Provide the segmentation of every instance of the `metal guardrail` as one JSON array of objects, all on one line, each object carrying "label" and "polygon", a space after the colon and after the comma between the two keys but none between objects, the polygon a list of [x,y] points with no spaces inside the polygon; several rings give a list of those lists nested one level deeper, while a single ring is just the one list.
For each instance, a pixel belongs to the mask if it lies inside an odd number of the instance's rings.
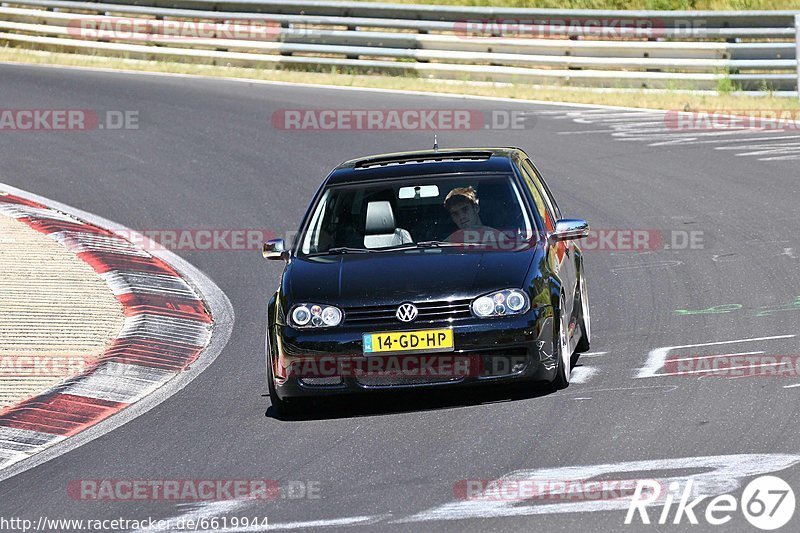
[{"label": "metal guardrail", "polygon": [[796,48],[795,55],[797,66],[796,70],[797,92],[799,98],[800,96],[800,14],[795,15],[795,25],[796,35],[795,42]]},{"label": "metal guardrail", "polygon": [[[454,22],[485,19],[548,20],[569,18],[590,20],[599,18],[620,19],[647,19],[663,21],[666,26],[680,27],[697,20],[703,20],[707,28],[763,28],[792,27],[796,11],[677,11],[613,10],[566,10],[560,9],[487,7],[440,5],[417,5],[370,2],[351,2],[316,0],[136,0],[135,5],[224,12],[238,12],[280,14],[294,14],[372,18],[407,19]],[[102,0],[109,4],[128,4],[130,0]]]},{"label": "metal guardrail", "polygon": [[[281,68],[329,68],[414,74],[428,77],[608,87],[681,88],[713,89],[729,80],[744,90],[796,91],[800,80],[800,13],[785,11],[754,12],[606,11],[462,7],[303,0],[121,0],[87,1],[17,0],[0,4],[0,40],[21,46],[52,50],[63,49],[106,55],[139,58],[167,57],[180,60]],[[175,34],[175,25],[204,24],[205,34],[189,36]],[[231,26],[241,28],[269,27],[268,34],[229,31]]]}]

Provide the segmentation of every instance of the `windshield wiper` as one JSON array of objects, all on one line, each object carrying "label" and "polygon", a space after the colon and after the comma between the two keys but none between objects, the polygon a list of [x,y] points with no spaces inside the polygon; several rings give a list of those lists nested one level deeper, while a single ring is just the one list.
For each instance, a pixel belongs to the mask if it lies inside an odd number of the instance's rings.
[{"label": "windshield wiper", "polygon": [[364,248],[346,247],[334,247],[327,250],[327,254],[335,254],[358,253],[368,253],[372,251],[372,250]]},{"label": "windshield wiper", "polygon": [[327,250],[308,254],[310,256],[328,255],[332,255],[354,253],[369,253],[373,251],[373,250],[363,248],[345,247],[334,247]]},{"label": "windshield wiper", "polygon": [[420,248],[443,247],[461,246],[461,243],[433,240],[428,241],[421,241],[416,243],[416,246]]},{"label": "windshield wiper", "polygon": [[374,249],[374,251],[392,251],[404,249],[426,248],[460,246],[460,244],[458,243],[434,240],[424,241],[406,243],[389,247],[379,248]]}]

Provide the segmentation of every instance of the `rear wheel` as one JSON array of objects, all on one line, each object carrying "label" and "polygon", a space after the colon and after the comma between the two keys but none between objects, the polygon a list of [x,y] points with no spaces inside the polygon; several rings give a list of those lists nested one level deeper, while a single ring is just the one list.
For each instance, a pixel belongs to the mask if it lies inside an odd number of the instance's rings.
[{"label": "rear wheel", "polygon": [[582,272],[579,282],[580,316],[581,337],[576,347],[576,352],[581,353],[588,351],[590,349],[591,329],[591,323],[588,299],[588,292],[586,286],[586,279]]},{"label": "rear wheel", "polygon": [[565,389],[569,384],[571,369],[571,352],[569,348],[568,329],[568,316],[564,313],[565,307],[565,300],[562,293],[555,334],[553,341],[554,354],[557,361],[556,376],[552,383],[555,389]]}]

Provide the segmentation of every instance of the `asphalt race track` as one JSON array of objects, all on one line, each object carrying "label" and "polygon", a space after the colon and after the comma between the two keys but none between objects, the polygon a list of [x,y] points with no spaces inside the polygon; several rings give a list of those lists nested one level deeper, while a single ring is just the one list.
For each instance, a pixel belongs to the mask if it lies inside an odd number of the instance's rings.
[{"label": "asphalt race track", "polygon": [[[281,131],[271,127],[272,112],[282,109],[392,109],[433,108],[524,111],[524,128],[439,133],[440,146],[520,146],[539,164],[565,215],[588,219],[593,229],[658,230],[664,241],[646,250],[587,249],[593,336],[592,353],[577,360],[571,387],[559,392],[489,391],[333,405],[317,417],[283,421],[272,416],[264,382],[263,346],[266,303],[277,285],[282,263],[264,261],[258,251],[176,251],[216,282],[232,302],[236,317],[232,337],[214,364],[181,391],[148,413],[77,449],[0,483],[0,514],[7,517],[167,519],[183,515],[267,517],[274,527],[402,531],[430,529],[453,531],[756,531],[739,512],[724,526],[673,524],[623,525],[625,511],[585,500],[479,503],[459,500],[456,488],[466,480],[493,480],[516,471],[543,470],[545,479],[580,479],[582,469],[564,470],[565,466],[609,465],[605,479],[684,476],[732,465],[729,482],[752,462],[759,473],[774,473],[800,489],[800,386],[800,377],[759,376],[740,379],[665,374],[652,351],[670,346],[669,356],[693,357],[738,353],[799,355],[800,242],[797,235],[798,167],[792,160],[761,161],[709,143],[651,144],[620,139],[611,128],[580,120],[594,111],[581,108],[168,77],[4,65],[0,67],[0,108],[138,110],[139,130],[72,132],[0,132],[0,181],[135,228],[263,228],[279,234],[296,229],[311,197],[327,172],[342,160],[373,153],[430,148],[433,135],[428,131]],[[66,492],[71,481],[86,479],[268,479],[313,489],[312,497],[284,492],[275,501],[200,503],[166,501],[85,501]],[[703,240],[691,249],[676,246],[689,231]],[[738,499],[753,473],[728,488]],[[762,453],[748,458],[692,459]],[[797,530],[797,516],[784,530]]]}]

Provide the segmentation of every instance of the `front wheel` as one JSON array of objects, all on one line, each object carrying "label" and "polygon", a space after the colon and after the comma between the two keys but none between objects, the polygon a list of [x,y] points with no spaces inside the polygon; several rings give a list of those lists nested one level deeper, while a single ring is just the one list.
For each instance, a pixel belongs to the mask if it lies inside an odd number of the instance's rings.
[{"label": "front wheel", "polygon": [[301,400],[283,400],[277,395],[277,391],[275,386],[271,354],[268,350],[267,363],[267,382],[270,400],[271,404],[276,416],[280,418],[302,414],[302,409]]},{"label": "front wheel", "polygon": [[571,367],[571,355],[569,347],[568,330],[568,318],[564,312],[565,308],[565,303],[563,293],[561,297],[559,313],[557,321],[557,330],[553,340],[553,344],[554,354],[557,361],[556,376],[552,383],[555,389],[559,390],[568,387],[570,381]]},{"label": "front wheel", "polygon": [[281,418],[297,416],[301,416],[305,411],[305,403],[303,399],[280,399],[277,394],[272,377],[272,373],[270,368],[268,379],[269,381],[268,387],[271,404],[277,417]]},{"label": "front wheel", "polygon": [[590,348],[591,330],[591,323],[588,299],[588,292],[586,286],[586,282],[585,275],[582,273],[579,283],[580,313],[580,319],[581,337],[576,347],[576,352],[581,353],[587,352]]},{"label": "front wheel", "polygon": [[268,356],[267,365],[267,382],[270,400],[276,415],[280,417],[287,415],[290,410],[288,407],[288,403],[278,397],[274,381],[271,356]]}]

